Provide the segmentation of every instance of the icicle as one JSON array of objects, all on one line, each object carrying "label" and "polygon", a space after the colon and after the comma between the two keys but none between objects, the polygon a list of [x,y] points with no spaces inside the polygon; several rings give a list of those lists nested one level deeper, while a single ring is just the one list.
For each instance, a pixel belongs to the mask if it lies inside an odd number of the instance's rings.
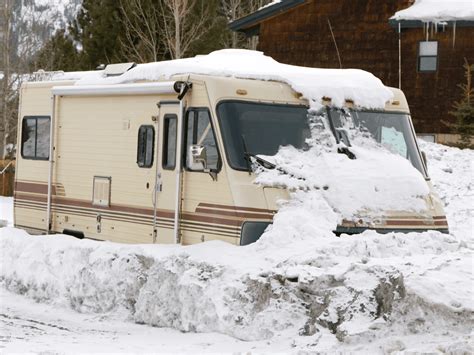
[{"label": "icicle", "polygon": [[453,43],[452,45],[454,50],[455,45],[456,35],[456,21],[454,21],[453,26]]}]

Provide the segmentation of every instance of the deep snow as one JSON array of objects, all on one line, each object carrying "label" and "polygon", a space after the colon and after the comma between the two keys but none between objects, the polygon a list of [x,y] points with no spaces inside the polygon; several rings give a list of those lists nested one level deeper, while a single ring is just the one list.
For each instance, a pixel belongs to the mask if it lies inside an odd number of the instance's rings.
[{"label": "deep snow", "polygon": [[[333,237],[324,224],[331,212],[315,190],[305,197],[297,196],[277,214],[273,227],[284,240],[267,233],[258,243],[245,247],[237,247],[217,242],[209,242],[187,247],[150,245],[128,246],[105,242],[79,241],[67,236],[32,237],[21,231],[9,228],[0,229],[1,264],[0,278],[2,286],[12,292],[22,294],[63,312],[70,308],[85,314],[173,328],[186,332],[216,332],[249,341],[249,349],[256,344],[267,344],[257,349],[278,350],[304,349],[321,351],[342,350],[368,352],[414,351],[471,352],[473,317],[472,202],[473,186],[472,171],[473,151],[420,142],[422,149],[427,152],[430,171],[434,184],[446,206],[451,235],[445,235],[435,232],[379,235],[371,231],[354,236]],[[8,340],[8,349],[25,349],[24,340]],[[324,217],[317,220],[307,210],[318,211]],[[64,350],[64,346],[51,343],[50,350]]]},{"label": "deep snow", "polygon": [[7,226],[13,226],[13,198],[11,197],[6,197],[0,196],[0,226],[4,224],[7,224]]}]

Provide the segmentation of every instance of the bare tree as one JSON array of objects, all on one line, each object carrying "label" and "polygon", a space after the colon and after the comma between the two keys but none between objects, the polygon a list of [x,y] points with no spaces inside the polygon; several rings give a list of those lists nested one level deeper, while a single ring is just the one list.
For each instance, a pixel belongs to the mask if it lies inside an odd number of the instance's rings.
[{"label": "bare tree", "polygon": [[124,23],[126,31],[125,35],[126,39],[122,44],[123,50],[126,57],[133,61],[142,62],[158,61],[162,57],[163,45],[161,35],[162,31],[163,15],[161,6],[157,6],[149,1],[137,0],[120,0],[120,7],[122,14],[122,20]]},{"label": "bare tree", "polygon": [[[271,2],[271,0],[249,0],[249,8],[248,13],[252,13]],[[249,49],[256,50],[258,45],[258,36],[254,35],[256,36],[249,37],[247,43],[247,48]]]},{"label": "bare tree", "polygon": [[0,73],[2,71],[0,101],[0,158],[4,157],[6,153],[5,148],[8,143],[14,143],[16,140],[16,136],[18,113],[18,105],[19,93],[22,82],[28,79],[28,75],[24,74],[31,71],[31,59],[38,48],[38,38],[41,29],[35,16],[29,16],[30,22],[26,25],[20,26],[18,16],[20,8],[24,4],[16,0],[0,0]]},{"label": "bare tree", "polygon": [[183,57],[189,50],[192,44],[201,38],[214,24],[215,19],[212,18],[211,5],[209,1],[203,0],[165,0],[160,2],[164,20],[163,25],[165,43],[173,59],[178,59]]},{"label": "bare tree", "polygon": [[1,51],[1,69],[2,73],[1,92],[0,98],[1,102],[0,111],[1,109],[0,136],[0,158],[4,158],[5,153],[5,148],[7,144],[9,134],[12,129],[11,128],[12,119],[10,109],[9,100],[11,97],[11,87],[12,83],[11,76],[11,64],[10,60],[11,52],[11,37],[13,10],[13,0],[4,0],[1,4],[0,25],[1,41],[0,45]]},{"label": "bare tree", "polygon": [[[265,5],[271,2],[271,0],[221,0],[221,4],[222,10],[228,21],[231,22],[255,12]],[[235,31],[231,31],[229,43],[225,43],[225,47],[239,48],[256,49],[258,42],[258,36],[254,36],[247,38],[244,37],[239,33]]]},{"label": "bare tree", "polygon": [[[221,5],[225,16],[228,22],[232,22],[245,15],[243,0],[222,0]],[[235,31],[231,31],[230,38],[230,42],[225,46],[233,48],[239,48],[239,34]]]}]

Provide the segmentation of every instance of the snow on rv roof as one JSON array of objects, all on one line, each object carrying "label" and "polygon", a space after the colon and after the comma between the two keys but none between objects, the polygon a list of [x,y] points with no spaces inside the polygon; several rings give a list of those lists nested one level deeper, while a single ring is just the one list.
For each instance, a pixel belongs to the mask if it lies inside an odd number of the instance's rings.
[{"label": "snow on rv roof", "polygon": [[474,20],[474,0],[416,0],[414,4],[408,8],[395,13],[392,19],[397,20],[418,20],[426,22],[436,22],[463,20],[465,21]]},{"label": "snow on rv roof", "polygon": [[186,74],[198,74],[249,79],[271,80],[287,83],[296,91],[303,94],[303,97],[309,100],[312,107],[318,107],[323,97],[330,97],[334,106],[343,106],[346,100],[353,100],[357,106],[369,108],[381,108],[392,98],[393,94],[380,80],[370,73],[356,69],[322,69],[294,66],[280,63],[258,51],[226,49],[213,52],[207,55],[190,58],[150,63],[139,65],[119,76],[105,77],[103,71],[90,72],[77,81],[76,85],[98,85],[126,83],[143,80],[169,80],[173,75]]}]

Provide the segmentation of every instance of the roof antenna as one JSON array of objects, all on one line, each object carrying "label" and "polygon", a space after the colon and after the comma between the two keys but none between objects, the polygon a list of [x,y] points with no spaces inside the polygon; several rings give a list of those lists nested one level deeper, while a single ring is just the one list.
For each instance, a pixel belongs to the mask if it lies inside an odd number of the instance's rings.
[{"label": "roof antenna", "polygon": [[329,18],[327,18],[327,20],[332,37],[334,43],[338,58],[340,69],[342,69],[342,64],[340,55],[337,44],[335,38],[332,28]]}]

